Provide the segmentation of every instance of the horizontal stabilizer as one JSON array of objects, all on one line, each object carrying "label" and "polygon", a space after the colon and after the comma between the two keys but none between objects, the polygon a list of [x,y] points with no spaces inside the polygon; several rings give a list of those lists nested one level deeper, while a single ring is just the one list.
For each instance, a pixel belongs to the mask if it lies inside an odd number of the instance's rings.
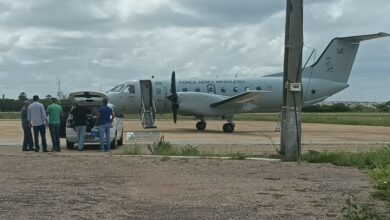
[{"label": "horizontal stabilizer", "polygon": [[386,37],[390,36],[390,34],[385,33],[383,32],[379,32],[381,33],[366,35],[353,36],[347,37],[341,37],[336,39],[339,39],[344,40],[352,42],[358,42],[362,41],[375,39],[378,38]]},{"label": "horizontal stabilizer", "polygon": [[271,92],[269,91],[261,91],[255,90],[253,91],[248,91],[232,97],[227,98],[223,100],[219,101],[215,103],[210,104],[210,107],[214,108],[219,107],[230,107],[228,108],[234,107],[238,107],[242,105],[243,104],[249,103],[255,101],[257,97],[258,97],[262,94]]}]

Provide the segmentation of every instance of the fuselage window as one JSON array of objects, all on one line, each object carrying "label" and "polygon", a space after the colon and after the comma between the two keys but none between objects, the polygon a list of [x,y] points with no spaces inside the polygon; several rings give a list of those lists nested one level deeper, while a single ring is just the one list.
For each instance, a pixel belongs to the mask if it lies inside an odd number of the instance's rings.
[{"label": "fuselage window", "polygon": [[196,87],[195,90],[195,92],[200,92],[200,88],[198,87]]},{"label": "fuselage window", "polygon": [[119,85],[115,86],[112,90],[111,88],[111,92],[121,92],[124,86],[123,83],[122,85]]},{"label": "fuselage window", "polygon": [[161,89],[160,88],[156,88],[156,92],[157,94],[161,94]]},{"label": "fuselage window", "polygon": [[227,90],[223,87],[220,89],[221,93],[225,93],[226,91]]},{"label": "fuselage window", "polygon": [[251,89],[249,87],[245,87],[245,91],[249,91]]},{"label": "fuselage window", "polygon": [[187,88],[183,88],[182,90],[183,92],[187,92],[189,90]]},{"label": "fuselage window", "polygon": [[259,85],[258,87],[257,85],[256,90],[262,90],[262,89]]},{"label": "fuselage window", "polygon": [[238,92],[238,87],[234,87],[233,90],[234,92]]}]

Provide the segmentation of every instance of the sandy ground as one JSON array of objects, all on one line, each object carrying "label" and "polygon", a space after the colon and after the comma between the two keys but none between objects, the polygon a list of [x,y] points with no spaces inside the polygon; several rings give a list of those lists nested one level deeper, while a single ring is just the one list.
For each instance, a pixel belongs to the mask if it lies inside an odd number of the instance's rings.
[{"label": "sandy ground", "polygon": [[[341,214],[341,209],[345,203],[345,193],[352,193],[360,205],[364,203],[373,204],[382,212],[388,211],[383,203],[372,198],[373,184],[368,176],[356,169],[323,164],[291,163],[240,160],[178,159],[132,157],[119,155],[121,148],[110,153],[102,153],[91,147],[83,152],[63,149],[62,153],[20,152],[21,132],[18,121],[0,121],[0,196],[0,219],[337,219]],[[176,144],[193,144],[202,148],[212,148],[253,149],[256,145],[263,150],[273,150],[279,142],[279,133],[274,132],[276,123],[237,122],[236,132],[232,134],[224,134],[221,130],[222,122],[208,122],[208,130],[201,132],[194,131],[194,122],[180,122],[175,126],[170,122],[161,121],[157,124],[159,128],[155,129],[169,141]],[[308,124],[303,126],[306,145],[321,150],[328,150],[334,148],[338,150],[357,150],[368,144],[374,148],[390,141],[390,128],[379,127],[322,125]],[[125,132],[141,130],[139,122],[125,121]],[[134,144],[134,141],[126,141],[125,144]]]},{"label": "sandy ground", "polygon": [[[157,121],[157,129],[143,129],[139,121],[124,121],[124,137],[129,132],[141,132],[146,133],[151,132],[159,134],[153,138],[142,138],[134,140],[125,140],[125,145],[151,143],[157,140],[159,136],[164,136],[165,140],[175,145],[179,145],[184,146],[189,144],[197,147],[202,150],[210,152],[235,152],[239,151],[244,153],[253,154],[275,153],[280,147],[280,132],[276,132],[277,123],[273,122],[256,122],[240,121],[236,122],[236,128],[234,133],[226,133],[222,132],[223,121],[209,121],[206,130],[201,132],[195,129],[195,121],[180,121],[176,124],[170,121]],[[381,148],[387,144],[390,144],[390,127],[341,125],[311,124],[302,124],[303,134],[302,140],[304,152],[309,150],[328,151],[354,151],[369,150],[373,148]],[[0,146],[21,146],[22,140],[22,130],[19,121],[0,121]],[[47,132],[47,138],[49,144],[50,138]],[[66,143],[62,138],[62,144]]]}]

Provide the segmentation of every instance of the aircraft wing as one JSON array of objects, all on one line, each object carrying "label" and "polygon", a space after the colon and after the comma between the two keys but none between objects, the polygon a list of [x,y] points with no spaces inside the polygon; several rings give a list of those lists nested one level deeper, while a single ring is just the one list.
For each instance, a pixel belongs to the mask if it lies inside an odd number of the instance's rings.
[{"label": "aircraft wing", "polygon": [[249,91],[239,94],[235,96],[229,97],[223,100],[210,104],[210,107],[215,108],[239,108],[245,104],[255,102],[258,97],[265,93],[269,93],[269,91],[259,91],[255,90],[257,91]]}]

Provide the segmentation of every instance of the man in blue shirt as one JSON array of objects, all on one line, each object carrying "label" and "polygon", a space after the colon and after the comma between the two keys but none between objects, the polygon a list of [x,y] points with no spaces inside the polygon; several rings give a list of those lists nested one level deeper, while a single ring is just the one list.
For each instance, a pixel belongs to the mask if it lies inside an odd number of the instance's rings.
[{"label": "man in blue shirt", "polygon": [[99,127],[98,128],[99,132],[100,144],[100,150],[103,151],[110,151],[110,127],[112,127],[112,122],[115,116],[113,110],[109,107],[107,105],[109,100],[105,99],[103,101],[103,106],[98,109],[98,123]]}]

